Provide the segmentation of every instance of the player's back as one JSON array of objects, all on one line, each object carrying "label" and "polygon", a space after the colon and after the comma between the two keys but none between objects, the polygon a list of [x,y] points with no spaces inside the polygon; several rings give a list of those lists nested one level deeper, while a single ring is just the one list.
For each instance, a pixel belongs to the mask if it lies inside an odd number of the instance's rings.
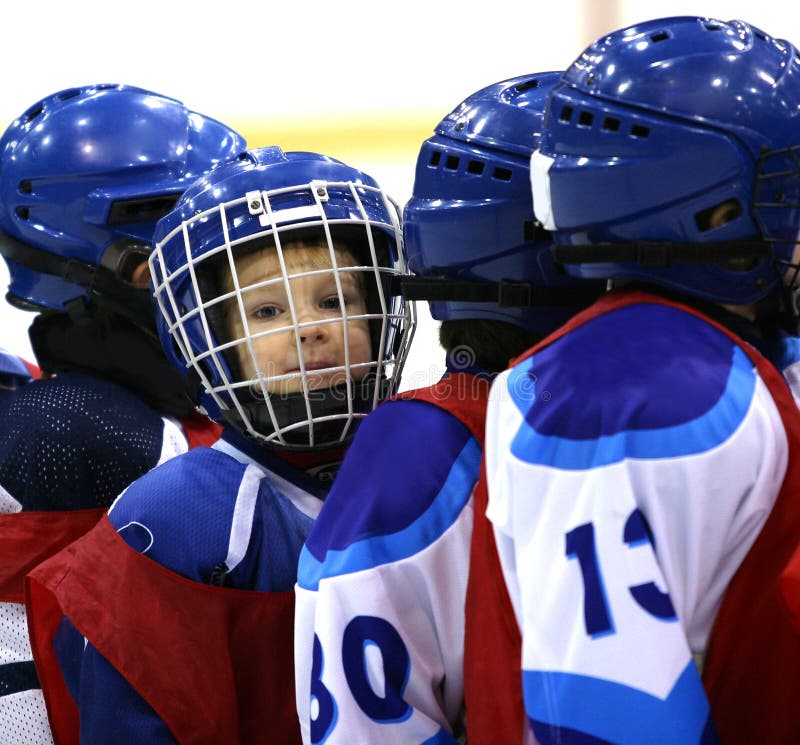
[{"label": "player's back", "polygon": [[[498,379],[487,423],[487,467],[489,510],[504,571],[520,593],[511,597],[523,634],[523,675],[527,714],[534,726],[581,729],[584,719],[623,722],[629,719],[613,713],[609,702],[631,692],[646,693],[659,702],[646,719],[654,727],[683,719],[692,701],[694,722],[702,730],[709,712],[691,656],[704,653],[726,588],[756,538],[779,493],[787,466],[787,435],[771,390],[760,374],[751,348],[696,312],[654,295],[624,293],[604,299],[569,331],[545,344]],[[584,697],[582,714],[569,708],[582,681],[591,681],[596,694]],[[557,677],[563,684],[558,700],[545,701],[540,694]]]},{"label": "player's back", "polygon": [[[454,742],[453,730],[461,726],[464,592],[466,587],[472,515],[472,493],[480,469],[482,446],[467,422],[482,432],[489,377],[449,373],[433,388],[410,391],[381,405],[362,423],[301,556],[298,574],[295,648],[297,669],[298,710],[305,736],[337,742]],[[359,685],[370,662],[359,650],[371,645],[387,663],[383,674],[384,699],[377,700],[370,688]],[[431,580],[446,573],[447,581],[440,586]]]},{"label": "player's back", "polygon": [[[515,405],[502,408],[504,421],[494,419],[489,426],[501,428],[511,455],[503,484],[537,483],[535,503],[550,514],[558,511],[558,498],[578,478],[596,503],[625,501],[623,493],[645,514],[656,537],[665,535],[657,550],[679,609],[687,602],[698,627],[689,622],[690,639],[702,649],[721,592],[750,543],[743,544],[727,560],[724,571],[709,559],[715,571],[698,579],[696,572],[704,572],[703,554],[690,548],[696,542],[714,554],[711,536],[701,537],[704,522],[686,517],[706,513],[718,525],[721,545],[740,520],[764,521],[760,510],[775,498],[786,463],[785,435],[774,402],[742,347],[705,320],[675,307],[656,303],[635,304],[595,317],[519,363],[507,375],[504,385]],[[490,489],[493,466],[489,450]],[[746,531],[754,538],[758,528]]]}]

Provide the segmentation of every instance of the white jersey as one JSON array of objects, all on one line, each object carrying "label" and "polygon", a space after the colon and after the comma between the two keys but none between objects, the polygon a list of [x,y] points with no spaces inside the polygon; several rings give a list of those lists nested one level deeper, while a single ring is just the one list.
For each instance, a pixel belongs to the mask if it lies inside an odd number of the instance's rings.
[{"label": "white jersey", "polygon": [[[473,494],[482,456],[482,447],[458,417],[426,402],[403,400],[384,403],[363,422],[302,553],[298,573],[295,636],[297,705],[304,744],[379,743],[383,745],[450,745],[459,741],[463,710],[464,609],[473,513]],[[476,410],[483,422],[487,384]]]},{"label": "white jersey", "polygon": [[638,303],[608,312],[578,327],[500,376],[493,387],[487,417],[486,460],[490,518],[505,580],[522,637],[523,697],[530,730],[540,743],[601,742],[700,743],[709,725],[709,708],[695,662],[701,661],[725,590],[768,516],[787,470],[787,437],[774,401],[744,350],[710,324],[671,306]]}]

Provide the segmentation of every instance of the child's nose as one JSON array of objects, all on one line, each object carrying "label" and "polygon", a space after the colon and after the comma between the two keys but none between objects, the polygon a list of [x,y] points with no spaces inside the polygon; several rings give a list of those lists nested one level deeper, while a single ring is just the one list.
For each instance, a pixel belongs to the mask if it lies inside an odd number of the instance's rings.
[{"label": "child's nose", "polygon": [[329,324],[321,322],[323,321],[314,315],[309,313],[303,317],[298,319],[301,324],[299,331],[300,339],[302,343],[307,343],[323,341],[329,336]]}]

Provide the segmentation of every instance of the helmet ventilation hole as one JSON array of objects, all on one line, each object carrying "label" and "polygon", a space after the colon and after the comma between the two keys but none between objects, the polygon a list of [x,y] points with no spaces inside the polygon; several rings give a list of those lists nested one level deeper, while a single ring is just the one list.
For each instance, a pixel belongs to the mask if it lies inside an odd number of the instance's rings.
[{"label": "helmet ventilation hole", "polygon": [[[608,116],[603,118],[601,126],[602,130],[609,132],[618,132],[622,126],[622,120],[616,117]],[[594,123],[595,114],[587,110],[581,110],[578,115],[577,126],[585,128],[591,128]],[[630,128],[629,132],[632,137],[644,139],[650,136],[650,128],[640,124],[633,124]],[[572,106],[565,105],[562,109],[558,120],[566,124],[571,123],[574,111]]]},{"label": "helmet ventilation hole", "polygon": [[37,118],[42,113],[44,109],[43,105],[39,104],[24,114],[23,118],[27,124]]},{"label": "helmet ventilation hole", "polygon": [[534,78],[519,84],[515,87],[516,92],[521,93],[539,86],[539,80]]},{"label": "helmet ventilation hole", "polygon": [[57,99],[60,101],[64,101],[68,100],[77,96],[81,93],[81,89],[77,88],[67,90],[63,91],[58,94]]}]

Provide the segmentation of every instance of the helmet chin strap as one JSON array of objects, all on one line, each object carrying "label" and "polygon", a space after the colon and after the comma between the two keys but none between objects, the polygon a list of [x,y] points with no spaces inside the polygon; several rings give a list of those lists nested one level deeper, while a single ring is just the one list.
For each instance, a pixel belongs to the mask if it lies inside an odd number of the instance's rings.
[{"label": "helmet chin strap", "polygon": [[278,433],[281,439],[269,439],[268,445],[279,449],[300,450],[316,449],[322,446],[341,445],[351,440],[363,416],[372,410],[377,386],[379,386],[378,400],[383,399],[389,382],[383,377],[377,384],[374,376],[369,376],[363,380],[352,383],[352,396],[348,395],[347,384],[342,384],[311,391],[308,397],[302,392],[280,395],[271,393],[270,401],[275,417],[275,423],[271,417],[269,409],[263,399],[253,399],[241,403],[246,419],[234,408],[222,412],[225,419],[238,430],[248,435],[250,427],[263,438],[271,438]]},{"label": "helmet chin strap", "polygon": [[647,267],[666,268],[678,264],[695,264],[708,263],[725,265],[733,260],[755,260],[772,257],[773,251],[770,241],[753,239],[698,243],[686,243],[667,241],[642,241],[584,244],[566,245],[555,245],[552,249],[554,261],[559,264],[600,263],[631,263]]},{"label": "helmet chin strap", "polygon": [[[6,259],[37,272],[59,278],[84,291],[65,307],[69,315],[77,322],[88,312],[87,308],[94,305],[116,314],[136,326],[143,332],[157,339],[152,303],[148,287],[134,285],[118,277],[114,271],[103,266],[95,266],[82,261],[53,254],[20,241],[0,230],[0,253]],[[10,295],[7,298],[10,304],[29,310],[46,310]]]}]

